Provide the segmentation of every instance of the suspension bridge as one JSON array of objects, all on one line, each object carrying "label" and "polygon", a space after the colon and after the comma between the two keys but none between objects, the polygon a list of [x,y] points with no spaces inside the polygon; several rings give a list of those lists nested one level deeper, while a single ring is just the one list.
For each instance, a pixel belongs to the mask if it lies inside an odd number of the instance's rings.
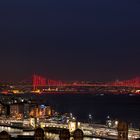
[{"label": "suspension bridge", "polygon": [[67,89],[67,88],[72,89],[76,89],[78,91],[80,89],[88,90],[89,89],[95,89],[102,88],[102,91],[110,90],[110,91],[115,89],[120,90],[124,89],[129,92],[130,91],[134,90],[132,89],[137,89],[137,90],[140,95],[140,77],[138,77],[128,80],[117,81],[109,82],[103,82],[105,83],[99,82],[93,82],[87,81],[83,82],[83,81],[70,82],[66,82],[59,80],[53,80],[37,74],[33,74],[31,77],[25,80],[23,80],[14,84],[10,84],[13,85],[14,85],[20,89],[22,89],[18,87],[27,87],[35,91],[39,89],[46,89],[50,88]]}]

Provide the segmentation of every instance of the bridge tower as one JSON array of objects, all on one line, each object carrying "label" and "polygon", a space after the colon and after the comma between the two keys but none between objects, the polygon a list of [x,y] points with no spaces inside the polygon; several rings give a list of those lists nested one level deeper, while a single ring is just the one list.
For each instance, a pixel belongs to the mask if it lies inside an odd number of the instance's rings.
[{"label": "bridge tower", "polygon": [[45,78],[41,76],[37,75],[34,74],[32,78],[33,89],[34,91],[38,89],[39,87],[43,87],[47,85],[46,82],[46,78]]}]

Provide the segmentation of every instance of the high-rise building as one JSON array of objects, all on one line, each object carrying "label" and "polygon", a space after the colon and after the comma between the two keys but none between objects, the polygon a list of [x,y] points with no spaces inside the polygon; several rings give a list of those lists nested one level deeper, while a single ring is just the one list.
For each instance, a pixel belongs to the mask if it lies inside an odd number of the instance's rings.
[{"label": "high-rise building", "polygon": [[21,117],[22,118],[23,116],[23,112],[24,108],[23,104],[19,104],[18,103],[10,105],[10,116],[16,118],[20,118]]},{"label": "high-rise building", "polygon": [[8,106],[1,103],[0,104],[0,116],[7,116],[8,114]]},{"label": "high-rise building", "polygon": [[29,118],[30,106],[30,104],[26,103],[14,103],[16,104],[11,104],[10,107],[10,116],[16,118],[25,118],[25,119]]}]

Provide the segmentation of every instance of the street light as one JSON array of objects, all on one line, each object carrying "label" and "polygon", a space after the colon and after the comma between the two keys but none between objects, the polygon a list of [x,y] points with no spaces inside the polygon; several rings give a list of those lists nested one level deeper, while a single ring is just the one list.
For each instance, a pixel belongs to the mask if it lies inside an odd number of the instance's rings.
[{"label": "street light", "polygon": [[73,114],[71,112],[70,114],[70,118],[72,119],[73,118]]},{"label": "street light", "polygon": [[92,124],[93,118],[91,114],[89,114],[88,117],[89,124]]},{"label": "street light", "polygon": [[106,124],[109,128],[112,127],[112,121],[109,115],[108,117],[107,115]]}]

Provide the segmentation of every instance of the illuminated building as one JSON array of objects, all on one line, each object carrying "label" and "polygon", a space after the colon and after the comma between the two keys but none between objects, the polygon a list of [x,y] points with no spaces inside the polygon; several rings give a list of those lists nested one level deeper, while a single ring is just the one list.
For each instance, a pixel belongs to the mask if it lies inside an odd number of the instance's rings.
[{"label": "illuminated building", "polygon": [[25,119],[29,118],[29,114],[30,106],[28,103],[13,103],[15,104],[11,104],[10,107],[10,116],[12,117],[16,117],[17,119],[17,117],[21,118],[25,118]]},{"label": "illuminated building", "polygon": [[43,105],[39,105],[39,106],[33,108],[30,112],[30,116],[38,118],[51,117],[54,113],[54,109],[53,111],[52,107]]},{"label": "illuminated building", "polygon": [[49,117],[53,116],[54,115],[54,111],[51,106],[47,106],[45,109],[45,115]]},{"label": "illuminated building", "polygon": [[36,124],[37,124],[36,118],[30,118],[30,126],[34,128],[36,128]]},{"label": "illuminated building", "polygon": [[16,118],[14,117],[18,117],[18,115],[22,114],[23,116],[23,104],[14,104],[10,105],[10,116]]},{"label": "illuminated building", "polygon": [[68,128],[70,132],[74,132],[77,128],[77,121],[74,119],[73,119],[69,121],[68,124]]}]

